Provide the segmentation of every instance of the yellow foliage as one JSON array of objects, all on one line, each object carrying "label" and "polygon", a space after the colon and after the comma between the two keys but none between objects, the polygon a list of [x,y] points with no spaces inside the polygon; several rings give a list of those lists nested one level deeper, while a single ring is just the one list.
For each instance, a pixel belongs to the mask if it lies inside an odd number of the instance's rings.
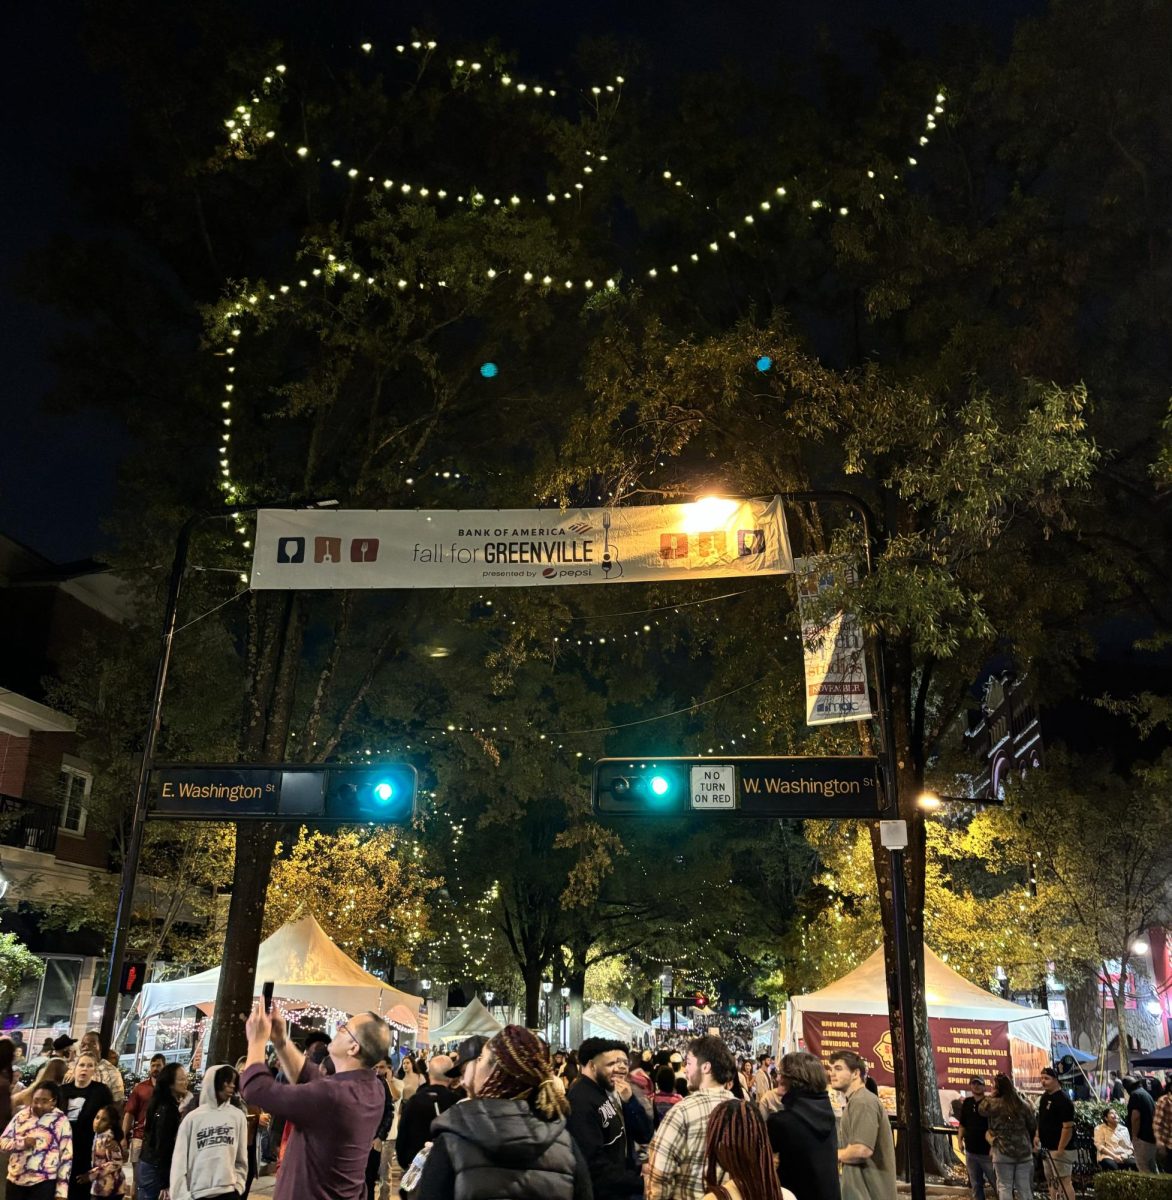
[{"label": "yellow foliage", "polygon": [[400,962],[415,962],[419,949],[433,937],[426,897],[443,882],[426,874],[414,843],[394,828],[346,829],[331,834],[302,828],[297,842],[288,848],[279,846],[266,901],[264,928],[265,937],[298,914],[311,913],[334,941],[351,956],[359,960],[368,954],[392,955]]}]

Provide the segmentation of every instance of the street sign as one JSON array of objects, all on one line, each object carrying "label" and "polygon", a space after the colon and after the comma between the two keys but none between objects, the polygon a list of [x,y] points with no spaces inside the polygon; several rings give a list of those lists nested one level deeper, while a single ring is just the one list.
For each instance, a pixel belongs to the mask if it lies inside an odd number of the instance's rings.
[{"label": "street sign", "polygon": [[733,764],[694,764],[690,769],[690,807],[694,810],[730,810],[736,807],[736,773]]},{"label": "street sign", "polygon": [[417,786],[417,770],[410,764],[393,764],[376,767],[345,767],[297,764],[242,765],[238,764],[194,764],[155,767],[151,773],[149,794],[152,817],[174,820],[296,820],[319,824],[384,823],[409,822],[414,815]]},{"label": "street sign", "polygon": [[602,815],[644,817],[725,814],[747,817],[838,818],[876,819],[881,813],[883,801],[877,758],[858,756],[822,757],[732,757],[722,758],[609,758],[596,761],[592,782],[593,811]]}]

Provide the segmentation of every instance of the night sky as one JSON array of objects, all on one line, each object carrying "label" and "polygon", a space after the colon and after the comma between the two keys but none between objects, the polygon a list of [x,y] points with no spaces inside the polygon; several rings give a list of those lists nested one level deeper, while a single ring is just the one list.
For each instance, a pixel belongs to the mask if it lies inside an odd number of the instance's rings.
[{"label": "night sky", "polygon": [[[53,375],[46,351],[56,318],[18,298],[11,284],[24,256],[59,230],[85,235],[85,221],[72,204],[71,180],[78,169],[100,164],[117,151],[126,129],[115,79],[94,76],[80,42],[81,4],[62,1],[51,5],[20,5],[10,10],[6,24],[11,54],[5,70],[7,129],[3,144],[3,239],[0,243],[0,284],[2,288],[3,436],[0,440],[0,532],[61,563],[101,553],[100,523],[112,506],[116,466],[130,447],[125,433],[107,417],[53,412],[43,401]],[[1040,10],[1042,0],[981,0],[980,4],[905,0],[828,0],[819,4],[789,0],[664,3],[599,0],[574,5],[517,0],[504,4],[248,3],[237,7],[273,34],[344,44],[366,40],[401,40],[413,26],[428,29],[438,39],[496,36],[504,47],[517,49],[522,65],[539,74],[565,65],[581,37],[635,38],[651,49],[659,68],[702,69],[730,57],[767,70],[782,52],[799,65],[815,46],[829,43],[853,65],[865,69],[867,31],[887,26],[917,48],[930,51],[940,32],[953,22],[978,22],[1006,43],[1017,18]]]}]

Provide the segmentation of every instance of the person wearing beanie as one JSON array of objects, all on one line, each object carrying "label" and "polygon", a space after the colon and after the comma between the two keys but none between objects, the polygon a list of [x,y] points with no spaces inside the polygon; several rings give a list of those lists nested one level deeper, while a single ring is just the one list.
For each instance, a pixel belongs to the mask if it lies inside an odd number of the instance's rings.
[{"label": "person wearing beanie", "polygon": [[569,1130],[588,1164],[595,1200],[622,1200],[643,1194],[643,1175],[628,1163],[628,1143],[622,1098],[615,1091],[620,1068],[627,1063],[628,1048],[623,1042],[602,1038],[587,1038],[579,1049],[581,1075],[567,1093],[570,1106]]},{"label": "person wearing beanie", "polygon": [[588,1166],[566,1128],[567,1101],[553,1073],[549,1052],[528,1029],[509,1024],[485,1045],[472,1076],[472,1096],[438,1116],[430,1126],[433,1142],[411,1200],[497,1200],[504,1195],[513,1200],[590,1200],[592,1194]]}]

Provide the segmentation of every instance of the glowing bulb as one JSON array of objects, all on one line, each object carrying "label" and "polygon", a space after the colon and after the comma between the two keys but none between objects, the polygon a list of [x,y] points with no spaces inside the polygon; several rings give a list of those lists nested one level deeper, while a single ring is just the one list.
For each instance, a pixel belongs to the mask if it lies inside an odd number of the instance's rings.
[{"label": "glowing bulb", "polygon": [[732,499],[712,496],[702,498],[686,506],[687,509],[682,527],[683,532],[694,533],[723,528],[740,506],[739,502]]}]

